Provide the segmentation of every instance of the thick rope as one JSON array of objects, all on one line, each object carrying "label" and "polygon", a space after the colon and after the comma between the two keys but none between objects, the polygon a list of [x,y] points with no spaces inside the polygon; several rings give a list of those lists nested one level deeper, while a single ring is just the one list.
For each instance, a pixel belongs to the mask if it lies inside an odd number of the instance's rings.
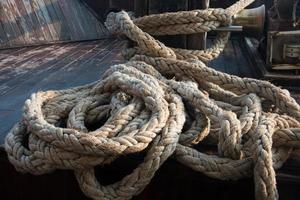
[{"label": "thick rope", "polygon": [[[300,147],[300,107],[287,91],[274,86],[269,82],[247,78],[242,78],[216,71],[208,67],[204,63],[217,57],[222,51],[229,37],[229,33],[224,32],[219,34],[212,47],[206,50],[173,49],[154,39],[151,35],[189,34],[214,30],[218,27],[230,24],[232,16],[254,1],[252,0],[242,0],[227,9],[212,9],[160,14],[131,19],[126,12],[112,13],[107,16],[106,26],[113,34],[125,34],[133,45],[124,52],[128,62],[110,67],[98,81],[84,86],[64,90],[40,92],[35,93],[25,102],[23,118],[12,129],[6,137],[5,146],[10,161],[18,171],[39,174],[47,173],[57,169],[70,169],[74,171],[82,191],[88,196],[94,199],[130,199],[141,192],[151,180],[161,165],[172,155],[180,162],[211,177],[223,180],[235,180],[250,176],[254,176],[256,199],[279,199],[276,187],[275,170],[281,167],[293,149]],[[142,151],[147,152],[143,162],[128,175],[121,180],[110,185],[103,186],[95,176],[93,168],[97,165],[108,165],[120,156]],[[215,155],[201,153],[192,147],[199,143],[207,143],[217,146]]]}]

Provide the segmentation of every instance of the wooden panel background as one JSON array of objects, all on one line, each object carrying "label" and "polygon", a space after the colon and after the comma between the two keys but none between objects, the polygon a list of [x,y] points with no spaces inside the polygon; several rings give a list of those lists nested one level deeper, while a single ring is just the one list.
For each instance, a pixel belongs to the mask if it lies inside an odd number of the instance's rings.
[{"label": "wooden panel background", "polygon": [[76,41],[98,39],[107,36],[107,32],[103,24],[99,22],[93,14],[78,0],[0,0],[0,48],[7,48],[19,46],[29,46],[31,45],[48,43],[60,41]]}]

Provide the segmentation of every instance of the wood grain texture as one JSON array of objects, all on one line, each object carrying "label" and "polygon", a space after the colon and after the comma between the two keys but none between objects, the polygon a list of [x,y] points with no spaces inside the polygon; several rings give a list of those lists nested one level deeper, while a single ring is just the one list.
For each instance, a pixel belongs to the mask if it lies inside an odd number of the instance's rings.
[{"label": "wood grain texture", "polygon": [[10,9],[10,6],[6,0],[2,0],[4,1],[0,1],[1,3],[0,11],[2,16],[2,26],[6,34],[7,38],[10,42],[9,44],[13,44],[20,45],[25,43],[24,39],[22,35],[15,19],[13,15],[13,13]]},{"label": "wood grain texture", "polygon": [[0,48],[6,48],[35,45],[49,43],[65,41],[78,41],[96,39],[107,37],[108,33],[103,24],[97,20],[95,16],[81,3],[81,0],[0,0]]}]

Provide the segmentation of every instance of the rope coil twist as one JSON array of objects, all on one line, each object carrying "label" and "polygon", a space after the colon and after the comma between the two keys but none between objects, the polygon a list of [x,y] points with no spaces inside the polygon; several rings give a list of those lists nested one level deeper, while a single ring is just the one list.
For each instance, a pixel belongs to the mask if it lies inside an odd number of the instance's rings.
[{"label": "rope coil twist", "polygon": [[[74,171],[82,191],[88,196],[94,199],[130,199],[141,192],[151,180],[161,165],[172,155],[180,162],[211,177],[223,180],[234,180],[254,175],[256,199],[279,199],[276,187],[275,170],[281,167],[293,149],[300,147],[300,107],[287,91],[279,88],[266,81],[238,77],[219,72],[208,67],[204,63],[217,57],[223,49],[230,35],[225,32],[219,34],[213,46],[206,50],[195,50],[173,49],[154,39],[151,35],[189,34],[213,30],[222,25],[230,25],[232,16],[254,1],[252,0],[242,0],[227,9],[212,9],[160,14],[131,19],[126,12],[112,13],[107,16],[106,26],[112,33],[125,35],[136,45],[125,50],[125,56],[130,59],[127,63],[111,66],[99,80],[91,84],[65,90],[40,92],[35,93],[25,102],[23,118],[12,129],[8,134],[5,141],[5,148],[10,161],[18,171],[39,174],[47,173],[57,169],[70,169]],[[103,187],[94,175],[94,166],[109,164],[121,156],[146,150],[144,161],[128,175],[118,182]],[[209,143],[215,145],[219,151],[216,155],[209,155],[192,148],[199,143]]]}]

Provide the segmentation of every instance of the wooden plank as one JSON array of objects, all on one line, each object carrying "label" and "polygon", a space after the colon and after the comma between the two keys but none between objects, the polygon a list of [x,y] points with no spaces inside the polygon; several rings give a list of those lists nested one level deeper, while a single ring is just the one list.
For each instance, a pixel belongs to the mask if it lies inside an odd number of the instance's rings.
[{"label": "wooden plank", "polygon": [[0,48],[5,48],[10,46],[10,42],[9,44],[10,41],[8,39],[3,26],[2,23],[2,18],[3,14],[1,12],[0,15]]},{"label": "wooden plank", "polygon": [[[195,34],[192,34],[187,36],[187,48],[190,49],[206,49],[206,43],[207,33],[199,33]],[[189,10],[201,9],[205,9],[209,8],[209,6],[210,0],[189,0]]]},{"label": "wooden plank", "polygon": [[8,130],[20,117],[22,105],[24,103],[25,99],[29,97],[30,92],[34,86],[39,85],[39,82],[57,70],[61,67],[71,63],[75,60],[79,58],[84,52],[92,48],[95,44],[94,42],[90,45],[86,45],[80,50],[78,47],[83,44],[73,44],[74,48],[70,50],[57,59],[51,61],[45,65],[41,66],[41,69],[32,70],[32,73],[26,77],[22,84],[19,84],[19,80],[15,79],[15,84],[10,90],[9,94],[4,95],[0,95],[1,102],[0,106],[0,110],[13,110],[16,112],[11,113],[10,119],[0,119],[0,127],[1,133],[5,133],[2,131]]},{"label": "wooden plank", "polygon": [[55,38],[57,41],[65,40],[65,36],[63,34],[62,36],[61,30],[60,21],[59,17],[56,12],[51,0],[40,0],[40,6],[43,6],[44,10],[43,8],[44,11],[47,15],[49,29],[53,31],[51,32],[54,32]]},{"label": "wooden plank", "polygon": [[37,47],[33,48],[30,48],[24,49],[24,53],[21,52],[17,53],[12,53],[8,55],[0,61],[0,71],[2,75],[7,68],[11,68],[15,67],[17,66],[13,66],[19,63],[20,62],[25,61],[30,58],[37,53],[42,51],[43,48],[41,47]]},{"label": "wooden plank", "polygon": [[[148,13],[150,14],[154,14],[166,12],[173,12],[183,10],[188,10],[188,0],[176,0],[178,1],[170,0],[163,0],[165,1],[157,0],[149,0],[149,8]],[[184,35],[177,35],[173,36],[160,36],[155,38],[157,38],[163,42],[168,46],[179,48],[186,48],[186,36]]]},{"label": "wooden plank", "polygon": [[13,6],[14,7],[18,10],[18,12],[19,16],[18,16],[21,21],[21,24],[24,30],[25,34],[30,39],[26,42],[29,44],[36,43],[38,43],[39,39],[39,35],[37,35],[37,34],[34,27],[33,22],[31,18],[32,13],[27,13],[27,11],[24,3],[21,1],[15,0],[10,2],[14,3]]},{"label": "wooden plank", "polygon": [[74,6],[75,10],[77,10],[79,18],[79,22],[80,24],[83,28],[85,33],[84,36],[83,40],[98,39],[103,38],[103,36],[107,36],[109,34],[108,33],[103,23],[100,23],[100,22],[95,16],[82,2],[83,1],[74,1]]},{"label": "wooden plank", "polygon": [[42,51],[34,53],[30,58],[26,59],[22,59],[22,61],[12,65],[11,67],[7,67],[6,70],[1,71],[0,80],[0,94],[4,95],[7,91],[4,89],[6,88],[10,90],[12,88],[11,86],[16,82],[13,80],[18,80],[19,84],[22,84],[22,80],[28,78],[28,75],[32,75],[33,72],[34,74],[35,69],[39,69],[41,65],[42,66],[54,60],[61,58],[60,56],[65,53],[72,49],[72,45],[52,45],[42,50]]},{"label": "wooden plank", "polygon": [[1,3],[0,4],[0,47],[3,47],[4,48],[10,45],[10,42],[8,38],[7,37],[5,27],[4,28],[5,24],[4,25],[5,21],[5,18]]},{"label": "wooden plank", "polygon": [[0,34],[4,36],[0,39],[4,41],[5,41],[5,46],[2,47],[9,46],[10,46],[11,42],[12,42],[11,37],[9,33],[10,31],[11,33],[11,28],[5,13],[6,13],[5,9],[3,3],[4,5],[4,2],[0,2],[0,17],[1,27],[3,31],[2,32],[4,33]]},{"label": "wooden plank", "polygon": [[32,12],[36,15],[38,24],[37,28],[41,31],[43,32],[44,36],[46,41],[52,41],[53,39],[53,37],[51,33],[47,24],[47,20],[45,19],[43,14],[43,10],[40,9],[38,1],[40,0],[30,0],[30,4],[32,8]]},{"label": "wooden plank", "polygon": [[84,31],[82,27],[79,22],[79,18],[78,18],[76,10],[75,11],[72,5],[74,0],[58,0],[58,2],[61,8],[63,15],[64,13],[65,18],[67,21],[69,23],[71,40],[75,41],[79,40],[84,37]]},{"label": "wooden plank", "polygon": [[101,23],[100,19],[95,16],[95,13],[91,12],[91,10],[89,9],[87,9],[87,15],[91,16],[89,21],[91,22],[92,26],[94,26],[96,31],[96,38],[105,38],[109,36],[109,32],[108,31],[103,23]]},{"label": "wooden plank", "polygon": [[[39,74],[44,71],[50,71],[55,65],[57,63],[66,56],[66,52],[72,54],[72,51],[77,52],[76,45],[70,45],[69,46],[64,45],[59,48],[55,45],[55,46],[52,45],[46,48],[45,48],[40,52],[33,53],[30,59],[24,62],[19,63],[19,65],[16,70],[12,69],[7,74],[2,77],[8,81],[2,81],[0,87],[0,94],[4,96],[9,93],[12,93],[15,89],[19,87],[23,87],[23,83],[25,83],[32,78],[34,78]],[[40,60],[39,57],[43,57]],[[13,77],[10,79],[8,78]]]},{"label": "wooden plank", "polygon": [[6,33],[7,37],[11,42],[11,44],[13,44],[17,46],[24,45],[24,40],[23,36],[11,11],[8,2],[5,0],[4,0],[0,2],[1,6],[1,13],[3,13],[3,16],[4,20],[2,24]]},{"label": "wooden plank", "polygon": [[[0,48],[14,47],[51,43],[58,41],[75,41],[97,39],[103,38],[109,35],[106,29],[86,7],[81,4],[79,0],[4,0],[0,2]],[[131,4],[133,5],[133,0]]]},{"label": "wooden plank", "polygon": [[44,43],[47,37],[45,33],[41,27],[42,27],[38,18],[38,16],[34,11],[34,9],[31,4],[31,0],[23,0],[19,3],[21,4],[21,2],[23,3],[25,10],[26,14],[27,12],[28,19],[25,21],[31,21],[32,25],[32,29],[34,30],[36,34],[36,38],[35,38],[38,42],[36,43]]},{"label": "wooden plank", "polygon": [[44,1],[42,0],[34,0],[38,9],[39,9],[40,17],[44,20],[45,26],[46,27],[47,27],[52,37],[51,41],[57,41],[59,40],[59,36],[56,31],[55,27],[51,18],[49,14],[49,12],[48,8],[52,7],[50,6],[52,5],[46,5]]},{"label": "wooden plank", "polygon": [[[7,86],[3,91],[1,95],[5,97],[9,94],[13,94],[17,93],[31,90],[35,88],[35,86],[39,86],[39,81],[40,81],[44,78],[50,76],[50,74],[56,71],[57,70],[61,70],[61,69],[73,64],[75,61],[80,59],[97,47],[96,42],[92,42],[88,44],[79,44],[79,46],[77,46],[71,49],[64,54],[63,54],[56,59],[49,61],[48,63],[36,68],[29,71],[31,73],[20,79],[15,79],[9,82],[10,83],[9,88]],[[1,105],[0,108],[1,110]]]},{"label": "wooden plank", "polygon": [[49,6],[51,4],[53,8],[54,12],[53,15],[57,16],[57,20],[55,21],[56,25],[56,29],[58,34],[59,34],[60,40],[65,41],[71,40],[71,37],[69,24],[66,20],[64,15],[59,4],[58,0],[45,0],[45,4],[46,2]]},{"label": "wooden plank", "polygon": [[8,4],[9,8],[12,13],[12,17],[13,16],[18,27],[24,39],[24,43],[27,44],[33,43],[35,37],[34,32],[32,32],[28,26],[25,18],[20,12],[15,1],[16,0],[8,0]]},{"label": "wooden plank", "polygon": [[[59,57],[55,60],[51,60],[46,64],[41,66],[40,70],[32,70],[32,74],[29,75],[20,80],[14,78],[15,86],[11,88],[12,95],[0,95],[1,103],[0,110],[14,110],[8,114],[10,115],[5,117],[0,115],[0,139],[3,143],[3,137],[12,126],[21,116],[22,108],[22,104],[24,104],[25,99],[29,97],[28,90],[34,85],[39,82],[31,81],[33,77],[37,76],[42,79],[47,76],[51,72],[59,69],[60,64],[64,64],[65,59],[74,56],[76,57],[78,52],[77,48],[80,44],[73,44],[74,48],[66,52]],[[38,81],[38,79],[35,80]]]},{"label": "wooden plank", "polygon": [[92,0],[79,0],[79,4],[84,13],[89,19],[88,21],[90,22],[91,26],[93,26],[95,29],[96,38],[106,38],[110,35],[109,34],[104,24],[106,16],[107,9],[109,8],[109,0],[102,0],[101,2]]},{"label": "wooden plank", "polygon": [[10,48],[6,49],[1,49],[0,52],[0,61],[8,57],[9,56],[16,54],[16,55],[21,52],[25,52],[28,47],[25,47],[21,48],[14,49]]},{"label": "wooden plank", "polygon": [[[62,89],[86,84],[98,80],[102,72],[107,69],[110,65],[102,63],[102,61],[110,52],[112,48],[116,45],[116,41],[105,41],[104,43],[95,45],[94,47],[86,51],[75,60],[62,67],[57,71],[44,78],[39,84],[34,87],[30,89],[30,93],[37,90]],[[112,64],[113,59],[109,59]]]},{"label": "wooden plank", "polygon": [[[31,74],[24,77],[20,80],[16,78],[15,82],[15,86],[10,89],[9,92],[4,95],[0,95],[0,110],[15,110],[9,113],[8,112],[9,118],[0,115],[0,142],[3,138],[5,133],[16,121],[20,119],[22,105],[27,97],[28,98],[31,93],[39,90],[54,89],[61,89],[67,87],[73,86],[73,84],[82,84],[85,82],[79,82],[73,81],[78,77],[79,73],[83,80],[91,82],[99,78],[97,71],[92,69],[92,64],[86,70],[86,63],[98,57],[100,52],[107,51],[116,46],[120,43],[113,40],[105,40],[103,41],[89,42],[81,44],[69,52],[65,52],[67,56],[63,55],[59,58],[41,66],[42,67],[33,69]],[[92,73],[94,77],[81,76],[81,74],[85,74],[87,73]],[[109,66],[101,66],[105,68]]]},{"label": "wooden plank", "polygon": [[97,32],[95,26],[92,25],[90,15],[87,14],[88,10],[82,5],[81,5],[79,1],[75,0],[77,1],[70,1],[73,2],[73,6],[74,8],[77,12],[79,23],[82,28],[84,31],[84,37],[81,39],[83,40],[98,39],[97,36]]}]

